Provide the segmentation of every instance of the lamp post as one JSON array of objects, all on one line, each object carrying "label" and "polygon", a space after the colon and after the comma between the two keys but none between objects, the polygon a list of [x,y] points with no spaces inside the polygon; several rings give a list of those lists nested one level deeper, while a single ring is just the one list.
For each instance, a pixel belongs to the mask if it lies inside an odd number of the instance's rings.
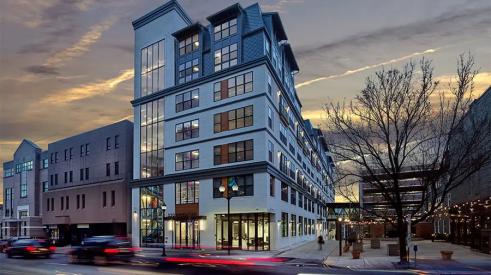
[{"label": "lamp post", "polygon": [[224,196],[227,200],[227,211],[228,231],[227,229],[228,240],[227,245],[228,255],[230,255],[230,251],[232,235],[232,227],[230,221],[230,200],[232,197],[232,192],[227,191],[231,186],[232,191],[238,191],[239,188],[236,182],[237,181],[233,181],[231,185],[229,187],[230,183],[229,183],[226,188],[223,184],[219,188],[219,190]]},{"label": "lamp post", "polygon": [[163,234],[163,241],[162,256],[166,256],[165,245],[165,212],[167,208],[167,207],[164,201],[162,205],[161,204],[162,214],[162,222],[163,228],[162,226]]},{"label": "lamp post", "polygon": [[342,256],[342,234],[341,230],[342,226],[341,225],[342,219],[340,216],[337,221],[337,225],[339,244],[339,256]]}]

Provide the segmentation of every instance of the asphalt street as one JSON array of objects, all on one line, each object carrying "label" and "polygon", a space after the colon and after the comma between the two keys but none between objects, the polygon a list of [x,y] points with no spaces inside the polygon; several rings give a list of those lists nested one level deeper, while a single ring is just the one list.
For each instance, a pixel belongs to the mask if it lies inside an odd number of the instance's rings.
[{"label": "asphalt street", "polygon": [[390,273],[405,274],[414,274],[412,273],[403,273],[395,271],[376,270],[368,271],[359,271],[355,272],[349,269],[335,269],[323,266],[319,263],[313,263],[308,261],[297,259],[291,259],[282,263],[273,265],[263,265],[263,264],[243,266],[244,265],[216,264],[188,263],[184,262],[178,263],[174,263],[162,262],[161,259],[153,259],[142,257],[135,257],[131,263],[123,264],[113,264],[105,266],[97,266],[86,264],[69,264],[66,255],[60,254],[55,254],[49,259],[30,259],[16,258],[8,259],[4,254],[0,254],[0,274],[13,275],[42,274],[76,275],[89,274],[140,274],[144,275],[153,274],[242,274],[246,275],[257,274],[359,274],[386,274]]}]

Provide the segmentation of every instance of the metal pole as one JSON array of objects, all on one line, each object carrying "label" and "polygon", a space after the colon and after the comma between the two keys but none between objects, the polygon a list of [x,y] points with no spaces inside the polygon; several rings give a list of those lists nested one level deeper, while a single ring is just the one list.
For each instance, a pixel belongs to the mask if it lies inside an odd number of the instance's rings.
[{"label": "metal pole", "polygon": [[163,226],[162,231],[163,229],[163,241],[162,256],[166,256],[165,245],[165,210],[163,210],[162,222]]},{"label": "metal pole", "polygon": [[338,220],[337,222],[338,232],[339,238],[338,236],[339,240],[339,256],[342,256],[342,239],[341,228],[341,224]]},{"label": "metal pole", "polygon": [[227,196],[228,208],[227,212],[228,228],[228,255],[230,255],[231,244],[232,240],[231,241],[232,236],[230,218],[230,202],[231,196],[229,195]]}]

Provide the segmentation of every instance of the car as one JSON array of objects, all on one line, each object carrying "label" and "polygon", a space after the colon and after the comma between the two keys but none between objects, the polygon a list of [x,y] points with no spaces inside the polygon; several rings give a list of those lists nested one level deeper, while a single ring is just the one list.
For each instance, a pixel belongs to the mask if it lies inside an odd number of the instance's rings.
[{"label": "car", "polygon": [[49,258],[54,253],[56,249],[54,246],[50,246],[48,242],[44,240],[28,239],[23,239],[13,242],[6,250],[7,258],[11,258],[15,256],[21,256],[25,258],[31,257],[42,257]]},{"label": "car", "polygon": [[84,239],[79,247],[74,247],[68,254],[70,264],[71,263],[92,263],[98,265],[104,265],[117,262],[130,262],[134,256],[137,249],[133,248],[130,242],[126,238],[111,236],[97,236]]},{"label": "car", "polygon": [[4,253],[8,247],[9,247],[13,244],[12,243],[16,241],[16,239],[10,238],[11,239],[1,240],[0,243],[0,253]]}]

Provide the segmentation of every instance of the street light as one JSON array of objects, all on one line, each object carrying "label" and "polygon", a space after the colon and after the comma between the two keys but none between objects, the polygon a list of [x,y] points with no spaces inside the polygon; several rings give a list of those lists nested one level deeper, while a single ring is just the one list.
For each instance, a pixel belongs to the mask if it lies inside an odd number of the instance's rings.
[{"label": "street light", "polygon": [[231,233],[232,227],[230,221],[230,200],[232,197],[232,192],[226,192],[229,186],[230,188],[231,186],[232,191],[238,191],[239,187],[234,179],[232,183],[230,187],[230,183],[227,185],[227,189],[224,185],[219,186],[219,191],[222,193],[227,200],[227,207],[228,235],[228,243],[227,247],[228,251],[228,255],[230,255],[230,251],[232,235],[232,231]]},{"label": "street light", "polygon": [[337,221],[338,238],[339,240],[339,256],[342,256],[342,236],[341,227],[342,229],[341,225],[342,219],[340,216]]},{"label": "street light", "polygon": [[167,208],[167,207],[164,201],[163,204],[161,206],[162,212],[163,210],[162,217],[162,222],[163,228],[162,226],[163,234],[163,241],[162,256],[166,256],[165,245],[165,212]]}]

